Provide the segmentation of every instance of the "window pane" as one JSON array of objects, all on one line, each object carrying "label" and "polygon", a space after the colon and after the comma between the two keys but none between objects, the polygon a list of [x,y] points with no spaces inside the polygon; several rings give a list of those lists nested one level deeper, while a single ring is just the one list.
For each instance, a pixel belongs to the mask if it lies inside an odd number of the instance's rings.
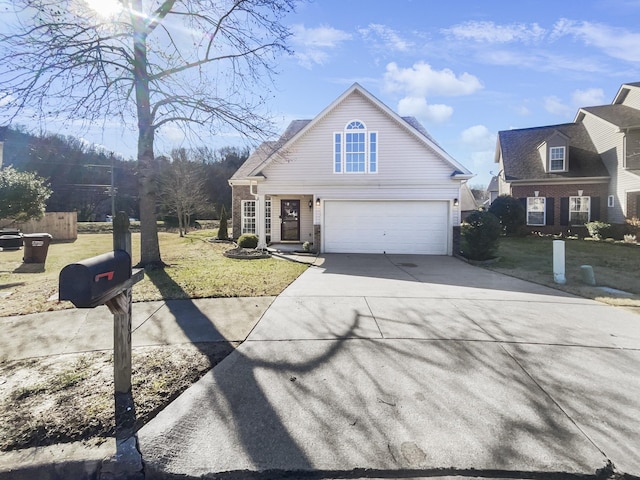
[{"label": "window pane", "polygon": [[250,201],[242,201],[242,233],[256,234],[255,223],[255,201],[248,200]]},{"label": "window pane", "polygon": [[582,225],[589,222],[590,214],[590,197],[569,197],[569,220],[571,225]]},{"label": "window pane", "polygon": [[342,173],[342,158],[341,156],[342,152],[341,135],[342,134],[338,133],[334,135],[334,173]]},{"label": "window pane", "polygon": [[527,225],[533,225],[540,226],[545,225],[545,213],[546,197],[527,197]]}]

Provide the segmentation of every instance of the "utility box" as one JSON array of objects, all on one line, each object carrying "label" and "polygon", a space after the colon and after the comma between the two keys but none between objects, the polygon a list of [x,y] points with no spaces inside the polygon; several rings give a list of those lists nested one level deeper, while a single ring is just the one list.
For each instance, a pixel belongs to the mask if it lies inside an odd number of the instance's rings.
[{"label": "utility box", "polygon": [[24,245],[23,262],[26,263],[39,263],[44,264],[46,261],[49,246],[53,237],[47,233],[36,233],[32,234],[25,234],[21,237]]},{"label": "utility box", "polygon": [[78,308],[92,308],[103,304],[131,286],[132,270],[130,254],[123,250],[114,250],[114,251],[93,257],[64,267],[59,276],[59,300],[69,300]]}]

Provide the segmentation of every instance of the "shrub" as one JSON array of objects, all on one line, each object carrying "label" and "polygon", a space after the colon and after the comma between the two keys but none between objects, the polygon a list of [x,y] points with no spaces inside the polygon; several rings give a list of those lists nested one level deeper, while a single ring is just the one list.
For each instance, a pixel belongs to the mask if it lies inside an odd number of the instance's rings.
[{"label": "shrub", "polygon": [[497,217],[493,214],[487,211],[475,211],[469,215],[461,226],[461,243],[463,256],[472,260],[485,260],[495,258],[497,252],[501,230],[501,226]]},{"label": "shrub", "polygon": [[255,249],[258,244],[258,237],[254,234],[244,234],[239,237],[237,242],[238,246],[242,248]]},{"label": "shrub", "polygon": [[600,240],[611,236],[611,225],[607,223],[599,221],[593,221],[585,224],[590,236],[593,238]]},{"label": "shrub", "polygon": [[303,243],[302,247],[304,252],[310,252],[311,250],[311,243],[307,241]]},{"label": "shrub", "polygon": [[225,207],[222,205],[221,209],[220,222],[218,232],[217,239],[222,240],[229,240],[228,233],[228,221]]},{"label": "shrub", "polygon": [[525,224],[526,216],[525,208],[519,200],[509,195],[499,195],[494,201],[489,208],[489,212],[497,217],[502,228],[502,233],[506,235],[518,235],[523,233]]}]

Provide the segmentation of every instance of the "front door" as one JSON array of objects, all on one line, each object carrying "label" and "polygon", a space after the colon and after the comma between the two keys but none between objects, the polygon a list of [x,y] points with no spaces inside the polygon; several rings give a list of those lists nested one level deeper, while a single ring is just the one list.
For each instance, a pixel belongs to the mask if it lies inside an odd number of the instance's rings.
[{"label": "front door", "polygon": [[300,200],[281,200],[281,241],[300,241]]}]

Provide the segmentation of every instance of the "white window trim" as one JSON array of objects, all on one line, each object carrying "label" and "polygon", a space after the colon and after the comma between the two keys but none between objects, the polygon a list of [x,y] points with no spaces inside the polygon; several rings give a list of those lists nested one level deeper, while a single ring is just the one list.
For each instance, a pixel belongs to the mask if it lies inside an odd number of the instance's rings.
[{"label": "white window trim", "polygon": [[[527,197],[526,221],[528,226],[542,226],[546,225],[546,197]],[[540,213],[536,210],[530,210],[530,203],[532,204],[535,203],[535,200],[542,200],[542,223],[530,223],[529,218],[529,214],[533,212],[534,213]],[[534,202],[530,202],[529,200],[534,200]]]},{"label": "white window trim", "polygon": [[[566,171],[567,158],[566,153],[566,146],[554,146],[549,148],[549,172],[561,172]],[[554,159],[552,153],[555,149],[561,149],[563,154],[562,159],[562,168],[558,169],[552,167],[554,161],[558,161],[560,159]]]},{"label": "white window trim", "polygon": [[[334,174],[359,175],[375,175],[379,172],[380,158],[380,136],[378,131],[372,131],[368,130],[365,123],[359,120],[350,120],[345,126],[343,132],[333,132],[332,169]],[[365,166],[364,171],[354,171],[348,172],[346,168],[346,160],[347,156],[346,147],[346,133],[364,133],[365,137]],[[371,157],[371,135],[375,135],[376,152],[375,170],[372,170]],[[357,129],[347,130],[348,126],[356,122],[362,125],[364,129]],[[336,139],[340,140],[340,149],[336,152]]]},{"label": "white window trim", "polygon": [[580,211],[572,211],[571,207],[572,203],[572,199],[588,199],[587,221],[585,223],[589,222],[591,218],[591,196],[569,196],[569,212],[568,221],[571,226],[583,225],[583,223],[574,223],[572,222],[571,213],[580,213]]},{"label": "white window trim", "polygon": [[607,204],[609,208],[611,208],[615,207],[615,199],[614,195],[609,195],[608,197]]},{"label": "white window trim", "polygon": [[[241,234],[256,234],[256,222],[257,208],[257,204],[256,200],[241,200]],[[253,204],[253,216],[246,215],[246,207],[249,203]],[[249,231],[246,227],[246,220],[253,219],[253,231]]]},{"label": "white window trim", "polygon": [[271,226],[272,216],[271,203],[271,199],[269,198],[270,199],[265,199],[265,235],[271,235]]}]

